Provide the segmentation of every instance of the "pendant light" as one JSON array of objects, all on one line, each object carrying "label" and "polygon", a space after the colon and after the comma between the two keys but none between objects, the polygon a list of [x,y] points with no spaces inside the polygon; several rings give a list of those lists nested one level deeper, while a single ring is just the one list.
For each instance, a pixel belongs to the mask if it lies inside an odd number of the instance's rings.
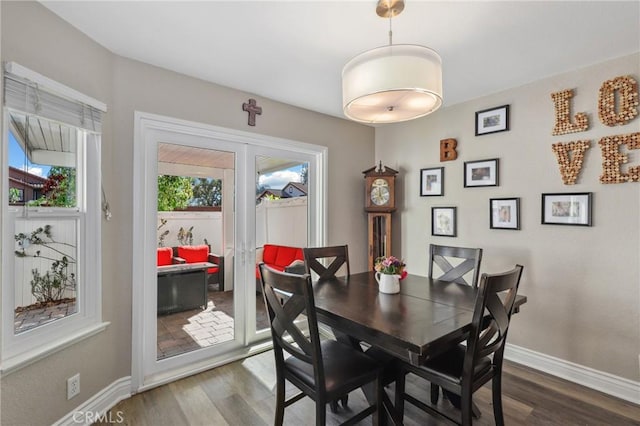
[{"label": "pendant light", "polygon": [[343,109],[345,116],[352,120],[364,123],[392,123],[406,121],[427,115],[437,110],[442,105],[442,72],[441,59],[437,52],[424,46],[406,44],[392,45],[391,19],[404,10],[404,0],[379,0],[376,9],[378,16],[389,19],[389,45],[372,49],[359,54],[345,65],[342,73],[343,95]]}]

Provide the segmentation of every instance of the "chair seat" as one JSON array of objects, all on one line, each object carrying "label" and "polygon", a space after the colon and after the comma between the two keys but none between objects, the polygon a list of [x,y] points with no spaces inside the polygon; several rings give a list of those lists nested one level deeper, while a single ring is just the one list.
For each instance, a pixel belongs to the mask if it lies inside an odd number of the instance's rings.
[{"label": "chair seat", "polygon": [[[423,365],[417,368],[427,370],[431,375],[438,376],[447,380],[460,383],[461,379],[465,355],[466,351],[466,347],[462,345],[458,346],[428,361]],[[474,367],[473,377],[477,377],[482,375],[489,371],[492,367],[491,358],[485,357],[479,359]]]},{"label": "chair seat", "polygon": [[[321,341],[321,349],[325,375],[325,387],[328,395],[342,394],[358,387],[362,384],[362,379],[369,375],[375,377],[380,367],[376,361],[363,353],[345,344],[332,340]],[[305,363],[294,357],[289,357],[284,361],[289,371],[311,387],[315,387],[313,368],[311,364]]]}]

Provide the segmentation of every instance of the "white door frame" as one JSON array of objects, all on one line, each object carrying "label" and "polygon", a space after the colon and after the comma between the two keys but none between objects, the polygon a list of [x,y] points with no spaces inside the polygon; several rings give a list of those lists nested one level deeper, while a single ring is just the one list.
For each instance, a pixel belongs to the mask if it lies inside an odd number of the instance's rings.
[{"label": "white door frame", "polygon": [[[264,349],[265,342],[259,340],[255,333],[246,333],[250,312],[236,302],[236,316],[244,326],[241,331],[236,327],[236,338],[232,341],[217,345],[214,353],[207,351],[196,351],[157,361],[155,351],[157,329],[149,323],[155,324],[157,289],[150,282],[156,283],[155,265],[157,198],[157,141],[172,143],[181,140],[200,147],[236,152],[236,222],[234,276],[236,280],[255,280],[249,265],[255,265],[255,231],[251,236],[249,231],[255,229],[255,192],[254,188],[255,164],[255,154],[264,155],[280,149],[309,160],[309,245],[323,245],[325,241],[327,169],[327,151],[326,147],[183,120],[149,113],[136,111],[134,116],[133,202],[132,309],[132,392],[139,392],[246,356]],[[246,294],[236,300],[247,300],[251,285],[246,285]]]}]

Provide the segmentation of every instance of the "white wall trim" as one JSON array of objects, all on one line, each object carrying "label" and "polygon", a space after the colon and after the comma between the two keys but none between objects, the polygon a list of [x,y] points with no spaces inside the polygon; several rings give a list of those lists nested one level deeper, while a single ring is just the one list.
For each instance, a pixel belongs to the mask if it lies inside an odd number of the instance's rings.
[{"label": "white wall trim", "polygon": [[640,383],[621,377],[538,352],[519,346],[507,344],[505,348],[505,358],[516,363],[530,367],[607,394],[640,405]]},{"label": "white wall trim", "polygon": [[85,425],[89,425],[95,422],[100,421],[107,423],[121,423],[126,420],[122,414],[114,413],[107,414],[107,411],[123,400],[131,397],[131,376],[126,376],[115,381],[101,391],[96,394],[75,409],[53,424],[53,426],[62,426],[71,425],[76,426],[81,424]]}]

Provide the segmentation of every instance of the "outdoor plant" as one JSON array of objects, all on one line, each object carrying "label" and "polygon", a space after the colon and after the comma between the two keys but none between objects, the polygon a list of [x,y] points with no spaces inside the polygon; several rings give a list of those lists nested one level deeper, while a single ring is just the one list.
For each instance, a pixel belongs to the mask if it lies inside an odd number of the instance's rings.
[{"label": "outdoor plant", "polygon": [[61,301],[67,290],[76,291],[76,279],[72,264],[76,264],[76,259],[61,250],[65,247],[75,248],[74,245],[54,240],[51,230],[52,226],[47,224],[44,228],[40,227],[29,234],[19,233],[14,236],[21,248],[15,251],[16,256],[22,258],[37,258],[46,259],[52,261],[50,269],[43,274],[37,268],[32,269],[31,292],[38,302],[47,303]]},{"label": "outdoor plant", "polygon": [[178,242],[179,240],[180,245],[193,245],[193,233],[192,235],[193,226],[192,226],[187,230],[182,227],[179,230],[177,236]]},{"label": "outdoor plant", "polygon": [[[158,247],[164,247],[164,240],[166,236],[171,232],[167,229],[162,233],[158,235]],[[168,220],[163,218],[159,220],[161,221],[161,222],[159,226],[157,227],[157,231],[158,231],[167,224]]]},{"label": "outdoor plant", "polygon": [[66,167],[52,167],[48,175],[47,180],[44,185],[42,191],[44,195],[37,200],[33,200],[28,203],[31,206],[69,207],[75,206],[76,203],[75,192],[76,179],[75,174],[75,169]]}]

